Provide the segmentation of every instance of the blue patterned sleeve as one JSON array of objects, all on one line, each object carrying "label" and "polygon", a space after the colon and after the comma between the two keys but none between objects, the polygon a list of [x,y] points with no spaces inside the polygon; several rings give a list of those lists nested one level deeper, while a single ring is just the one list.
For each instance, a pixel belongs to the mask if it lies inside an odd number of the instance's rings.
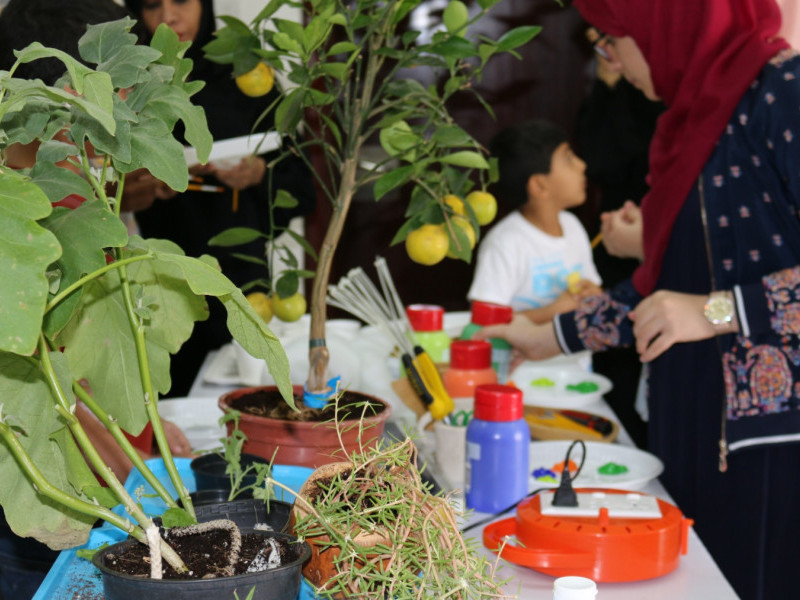
[{"label": "blue patterned sleeve", "polygon": [[[780,179],[779,186],[781,193],[776,192],[787,211],[795,219],[800,218],[800,60],[795,51],[790,51],[772,61],[777,68],[770,74],[756,118],[763,122],[766,146],[773,166]],[[737,307],[739,311],[741,333],[747,337],[772,332],[782,335],[800,335],[800,256],[795,256],[795,264],[777,272],[765,274],[760,281],[736,287]],[[787,245],[795,245],[791,240]]]},{"label": "blue patterned sleeve", "polygon": [[584,298],[578,310],[558,315],[554,322],[557,338],[562,349],[566,354],[584,350],[601,351],[609,348],[631,346],[634,342],[632,323],[627,314],[637,305],[642,298],[635,290],[629,279],[614,288],[600,295]]}]

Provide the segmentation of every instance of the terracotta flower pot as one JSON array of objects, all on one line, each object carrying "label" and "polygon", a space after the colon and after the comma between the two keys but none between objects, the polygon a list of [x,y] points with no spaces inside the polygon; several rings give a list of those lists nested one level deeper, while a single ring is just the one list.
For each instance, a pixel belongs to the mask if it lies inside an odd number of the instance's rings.
[{"label": "terracotta flower pot", "polygon": [[[377,406],[377,410],[367,411],[363,417],[363,429],[359,432],[358,421],[361,416],[360,408],[354,411],[357,415],[339,422],[338,430],[332,419],[321,421],[292,420],[258,415],[242,412],[238,428],[248,437],[242,451],[272,460],[274,454],[274,464],[298,465],[316,467],[343,459],[352,452],[361,448],[375,445],[383,433],[385,422],[391,414],[391,406],[385,401],[370,395],[349,391],[344,394],[357,396],[373,405]],[[263,386],[238,389],[221,396],[218,404],[223,411],[237,407],[236,402],[254,393],[277,391],[275,386]],[[302,396],[302,386],[294,386],[295,396]],[[234,424],[229,422],[227,426],[230,434]]]},{"label": "terracotta flower pot", "polygon": [[[340,547],[332,546],[330,537],[326,534],[304,538],[311,548],[311,556],[304,566],[302,572],[304,577],[316,587],[322,587],[337,574],[336,561],[340,553]],[[353,469],[353,464],[349,462],[338,462],[324,465],[316,469],[301,488],[298,495],[307,501],[312,497],[316,489],[316,482],[320,480],[329,480],[338,475]],[[354,543],[364,548],[370,548],[379,544],[389,545],[390,541],[388,534],[379,527],[372,531],[354,530],[352,539]],[[310,514],[302,501],[296,501],[292,509],[287,527],[289,531],[293,532],[295,523]]]}]

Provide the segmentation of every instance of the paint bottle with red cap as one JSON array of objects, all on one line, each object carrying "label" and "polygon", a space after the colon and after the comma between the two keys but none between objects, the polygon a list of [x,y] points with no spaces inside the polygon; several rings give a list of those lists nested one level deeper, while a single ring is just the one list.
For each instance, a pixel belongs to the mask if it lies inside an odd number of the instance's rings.
[{"label": "paint bottle with red cap", "polygon": [[[460,339],[464,340],[471,339],[475,332],[486,326],[510,323],[513,318],[513,310],[511,306],[481,301],[473,301],[471,307],[471,322],[463,329]],[[498,381],[504,384],[508,377],[512,351],[512,347],[506,340],[499,338],[489,338],[492,348],[492,366],[497,373]]]},{"label": "paint bottle with red cap", "polygon": [[467,448],[465,482],[465,498],[467,508],[489,513],[505,509],[527,496],[529,489],[529,461],[530,431],[523,415],[522,391],[514,387],[498,384],[486,384],[476,387],[474,414],[466,429]]},{"label": "paint bottle with red cap", "polygon": [[451,340],[449,336],[443,329],[444,308],[438,305],[422,304],[413,304],[406,307],[406,314],[413,330],[416,343],[423,348],[435,363],[447,362],[449,356],[448,352]]},{"label": "paint bottle with red cap", "polygon": [[462,397],[473,398],[477,385],[497,383],[497,375],[491,365],[491,344],[484,340],[454,340],[450,346],[450,359],[449,368],[442,374],[442,380],[445,388],[452,397]]}]

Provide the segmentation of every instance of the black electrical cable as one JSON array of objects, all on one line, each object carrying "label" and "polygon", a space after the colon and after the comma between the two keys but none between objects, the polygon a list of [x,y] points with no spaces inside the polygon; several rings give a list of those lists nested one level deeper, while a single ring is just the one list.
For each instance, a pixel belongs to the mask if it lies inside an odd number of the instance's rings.
[{"label": "black electrical cable", "polygon": [[[564,484],[571,492],[572,488],[570,479],[576,478],[581,471],[584,465],[586,457],[586,448],[583,440],[574,440],[568,448],[564,459],[561,481],[559,488]],[[513,510],[524,500],[545,491],[553,488],[539,488],[531,492],[516,502],[502,510],[461,528],[460,531],[463,533],[490,522],[503,515]],[[572,451],[577,444],[580,444],[583,454],[581,461],[573,477],[570,477],[568,465]],[[565,478],[566,473],[566,484],[564,483]],[[556,505],[554,497],[554,505]]]}]

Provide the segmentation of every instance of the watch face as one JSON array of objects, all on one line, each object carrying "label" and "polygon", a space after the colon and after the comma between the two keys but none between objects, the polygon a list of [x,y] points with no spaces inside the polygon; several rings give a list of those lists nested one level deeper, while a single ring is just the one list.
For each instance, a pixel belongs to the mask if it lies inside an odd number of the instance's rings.
[{"label": "watch face", "polygon": [[711,297],[705,308],[705,315],[708,321],[715,325],[730,323],[733,317],[733,304],[727,297]]}]

